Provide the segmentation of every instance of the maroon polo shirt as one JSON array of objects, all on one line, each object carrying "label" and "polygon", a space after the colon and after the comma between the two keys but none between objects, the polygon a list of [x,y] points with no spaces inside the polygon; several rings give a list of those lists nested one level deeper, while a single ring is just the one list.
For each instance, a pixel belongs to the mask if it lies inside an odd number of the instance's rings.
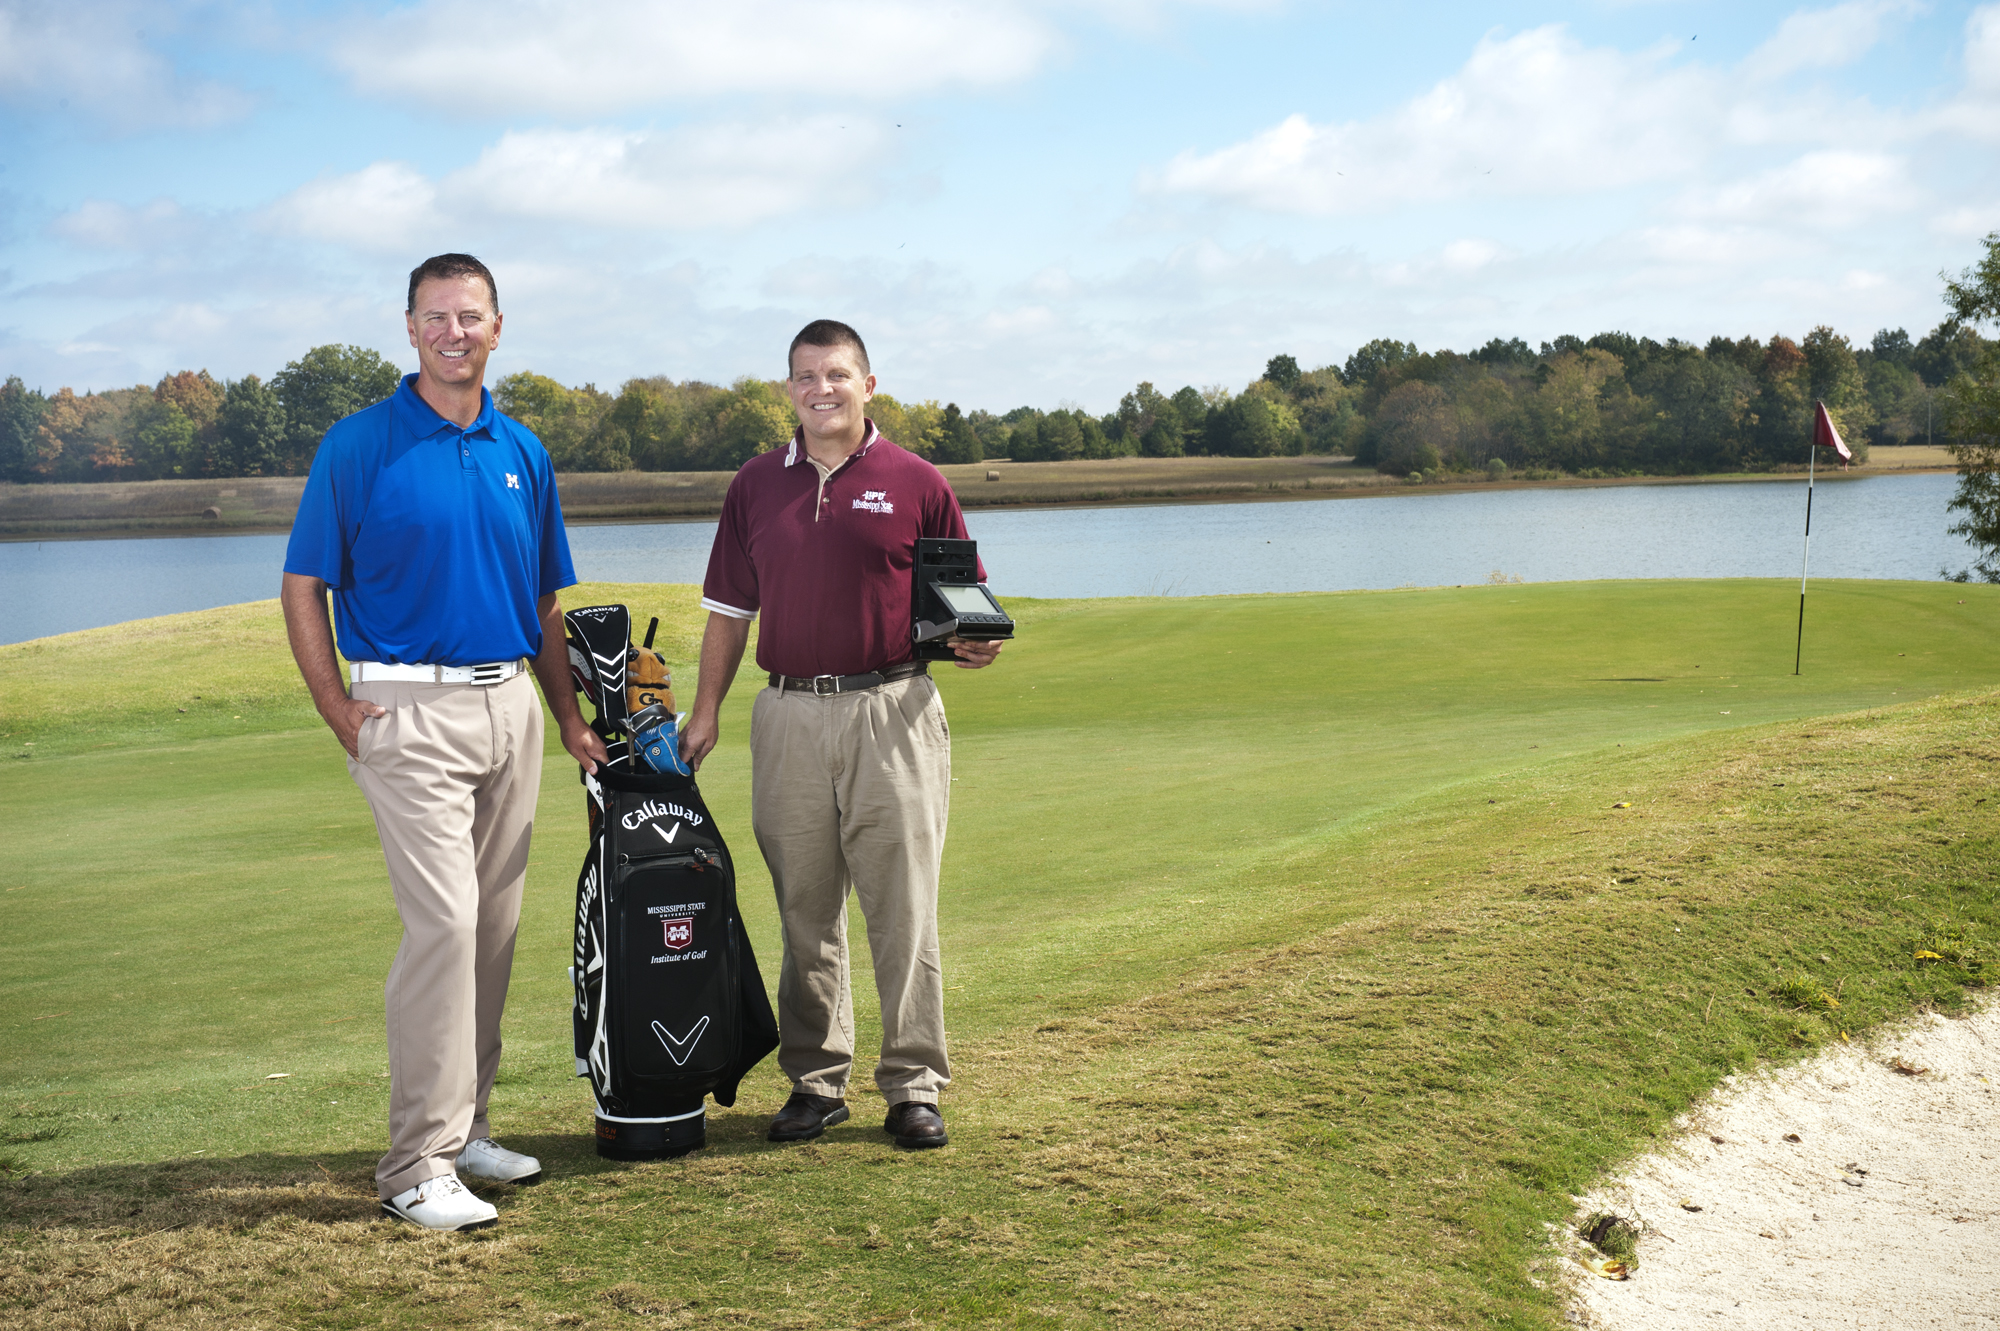
[{"label": "maroon polo shirt", "polygon": [[916,539],[922,536],[966,539],[968,534],[957,498],[937,468],[882,436],[870,420],[861,447],[825,480],[807,455],[801,430],[787,447],[753,457],[740,467],[727,492],[704,583],[703,607],[742,620],[762,615],[756,662],[763,670],[800,677],[862,673],[906,661],[914,655],[910,580]]}]

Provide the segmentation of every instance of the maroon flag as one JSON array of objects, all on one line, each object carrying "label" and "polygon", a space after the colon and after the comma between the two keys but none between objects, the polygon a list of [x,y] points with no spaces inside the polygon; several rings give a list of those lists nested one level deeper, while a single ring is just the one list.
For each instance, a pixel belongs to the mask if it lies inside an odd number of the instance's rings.
[{"label": "maroon flag", "polygon": [[1823,402],[1816,402],[1813,442],[1814,446],[1832,448],[1846,464],[1852,460],[1851,452],[1842,439]]}]

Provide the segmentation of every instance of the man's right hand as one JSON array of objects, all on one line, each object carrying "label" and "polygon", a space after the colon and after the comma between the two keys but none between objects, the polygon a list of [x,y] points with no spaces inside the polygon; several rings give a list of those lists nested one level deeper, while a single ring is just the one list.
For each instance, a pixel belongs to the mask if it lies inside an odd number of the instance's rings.
[{"label": "man's right hand", "polygon": [[386,709],[369,701],[345,697],[330,708],[322,709],[321,715],[349,755],[358,760],[358,737],[361,725],[367,720],[386,716]]},{"label": "man's right hand", "polygon": [[703,760],[716,746],[719,736],[719,717],[715,714],[691,713],[679,736],[681,757],[691,770],[698,771]]}]

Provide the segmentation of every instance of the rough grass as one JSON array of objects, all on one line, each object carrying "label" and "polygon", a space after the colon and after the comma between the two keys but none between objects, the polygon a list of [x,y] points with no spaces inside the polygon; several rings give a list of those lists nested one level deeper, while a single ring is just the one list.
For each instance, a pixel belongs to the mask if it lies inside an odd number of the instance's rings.
[{"label": "rough grass", "polygon": [[[1058,733],[1091,738],[1062,750],[1089,783],[1153,788],[1209,854],[1137,889],[1162,855],[1087,799],[1060,852],[1017,876],[1019,843],[1054,822],[960,804],[947,953],[955,991],[951,1148],[900,1155],[879,1131],[879,1100],[860,1098],[856,1122],[807,1147],[768,1148],[760,1129],[782,1088],[769,1076],[712,1119],[710,1150],[682,1162],[613,1166],[588,1153],[581,1097],[535,1027],[558,1020],[552,939],[523,945],[503,1088],[505,1135],[550,1164],[549,1183],[494,1191],[504,1226],[489,1237],[418,1236],[369,1218],[379,1129],[379,1033],[269,1084],[264,1061],[312,1052],[325,1037],[274,993],[215,1043],[249,1050],[207,1093],[200,1064],[134,1012],[142,1051],[38,1015],[34,990],[2,989],[11,1178],[0,1191],[0,1324],[30,1326],[1469,1326],[1557,1326],[1561,1284],[1544,1236],[1576,1192],[1728,1071],[1788,1056],[1922,1005],[1952,1012],[1992,958],[1996,924],[1990,784],[2000,756],[2000,698],[1980,690],[1833,719],[1733,723],[1552,709],[1540,685],[1486,659],[1490,712],[1531,714],[1545,749],[1496,759],[1476,720],[1450,713],[1457,750],[1352,759],[1387,795],[1349,815],[1305,824],[1292,770],[1256,786],[1254,765],[1184,768],[1206,805],[1122,771],[1156,702],[1136,675],[1116,673],[1095,733],[1076,657],[1108,626],[1224,656],[1276,597],[1213,606],[1036,607],[1048,657],[1023,652],[1008,688],[1058,693],[1049,704],[974,700],[995,680],[952,680],[961,770],[999,783],[1010,759],[1000,719],[1044,750]],[[1377,648],[1507,612],[1500,593],[1330,601],[1348,642]],[[1249,701],[1228,701],[1235,741],[1251,747],[1343,708],[1353,725],[1424,727],[1360,682],[1304,718],[1274,682],[1274,727],[1256,730]],[[330,872],[323,896],[365,900],[366,835],[338,832]],[[365,993],[380,980],[363,939],[394,945],[377,904],[373,923],[329,940]],[[1078,957],[1028,907],[1050,899],[1115,962]],[[265,947],[273,988],[331,983],[282,948]],[[1295,834],[1221,849],[1216,834],[1268,815]],[[178,746],[218,766],[282,735]],[[239,1001],[210,981],[171,1025]],[[1125,844],[1127,859],[1075,864],[1076,842]],[[13,917],[61,935],[64,920],[7,897]],[[100,916],[72,911],[71,951],[96,937]],[[556,885],[533,928],[554,934],[565,904]],[[1861,600],[1855,617],[1894,637],[1879,600]],[[1548,593],[1543,616],[1604,616]],[[181,939],[166,913],[126,936]],[[58,785],[76,762],[17,766]],[[47,842],[40,826],[10,828],[10,841]],[[255,1127],[253,1151],[215,1123]],[[996,788],[1013,797],[1037,782],[1027,773]],[[185,964],[156,972],[161,997]],[[200,899],[196,874],[171,895]]]}]

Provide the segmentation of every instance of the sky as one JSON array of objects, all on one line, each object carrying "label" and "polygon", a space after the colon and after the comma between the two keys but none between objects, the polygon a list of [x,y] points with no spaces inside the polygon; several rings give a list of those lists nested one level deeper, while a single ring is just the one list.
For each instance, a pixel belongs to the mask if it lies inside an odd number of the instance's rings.
[{"label": "sky", "polygon": [[1881,327],[1921,334],[1942,319],[1940,272],[1968,266],[2000,218],[2000,7],[1859,0],[1816,9],[1736,3],[1316,4],[1266,0],[737,0],[730,4],[421,0],[411,4],[0,0],[0,372],[45,390],[125,387],[185,368],[267,377],[315,344],[352,342],[415,368],[400,314],[409,268],[437,251],[474,252],[495,270],[506,327],[488,376],[527,370],[608,389],[645,374],[717,382],[782,375],[789,336],[810,318],[839,317],[863,332],[883,392],[1000,411],[1023,404],[1110,410],[1135,383],[1243,386],[1280,352],[1311,369],[1383,336],[1431,349],[1619,330],[1654,338],[1802,334],[1823,323],[1863,344]]}]

